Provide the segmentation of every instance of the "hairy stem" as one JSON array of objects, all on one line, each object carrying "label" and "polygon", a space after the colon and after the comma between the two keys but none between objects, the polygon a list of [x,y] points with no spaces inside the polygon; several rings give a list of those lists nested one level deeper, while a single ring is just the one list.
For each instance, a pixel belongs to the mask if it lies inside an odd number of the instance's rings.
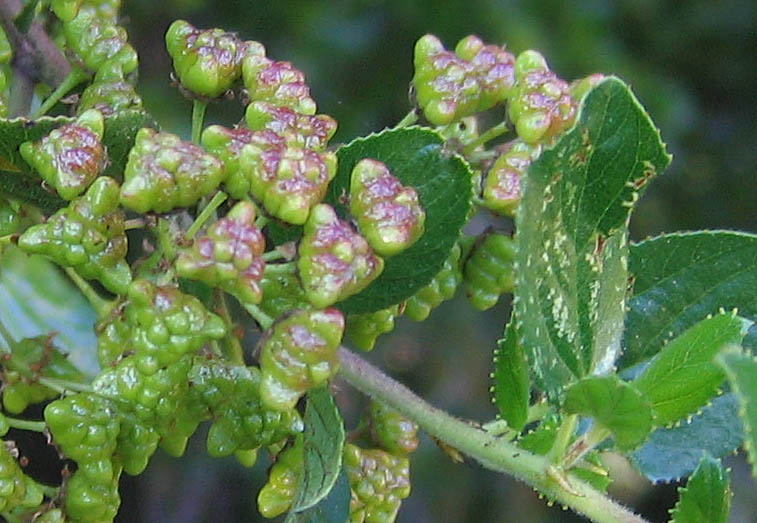
[{"label": "hairy stem", "polygon": [[[487,468],[509,474],[533,487],[546,496],[597,522],[604,523],[641,523],[645,520],[572,475],[567,473],[559,483],[554,478],[554,467],[546,457],[530,453],[509,442],[488,433],[475,425],[453,417],[427,403],[403,385],[392,379],[344,347],[339,348],[340,376],[360,391],[387,404],[413,420],[426,432],[475,459]],[[569,485],[569,490],[561,483]]]},{"label": "hairy stem", "polygon": [[287,262],[285,263],[269,264],[265,266],[264,273],[267,273],[268,275],[275,274],[285,274],[292,273],[296,271],[297,267],[295,262]]}]

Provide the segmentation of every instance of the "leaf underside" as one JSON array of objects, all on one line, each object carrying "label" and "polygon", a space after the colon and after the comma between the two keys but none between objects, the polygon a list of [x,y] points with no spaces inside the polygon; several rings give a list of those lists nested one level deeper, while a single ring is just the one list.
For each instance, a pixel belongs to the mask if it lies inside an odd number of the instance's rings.
[{"label": "leaf underside", "polygon": [[741,445],[743,438],[742,426],[738,414],[739,405],[738,400],[733,394],[725,394],[715,399],[698,414],[674,427],[657,429],[649,437],[644,445],[629,455],[630,460],[640,473],[653,482],[666,482],[675,481],[687,476],[695,469],[703,453],[706,452],[719,458],[731,453]]},{"label": "leaf underside", "polygon": [[667,234],[631,246],[629,269],[634,278],[633,296],[629,299],[623,354],[619,361],[619,369],[628,368],[654,355],[665,343],[699,321],[723,308],[727,310],[737,309],[740,316],[757,322],[757,235],[724,231]]},{"label": "leaf underside", "polygon": [[386,131],[356,140],[338,150],[338,170],[324,201],[330,204],[342,218],[348,217],[348,206],[345,196],[349,194],[350,175],[357,162],[364,158],[373,158],[385,163],[393,175],[405,185],[413,187],[426,214],[424,234],[415,244],[398,254],[385,259],[385,266],[381,275],[361,292],[336,305],[346,313],[365,313],[380,310],[405,300],[431,281],[439,271],[460,234],[470,208],[472,193],[470,168],[459,156],[445,152],[443,138],[433,130],[410,127]]},{"label": "leaf underside", "polygon": [[537,385],[554,400],[559,399],[565,386],[586,375],[605,372],[611,368],[619,352],[627,287],[627,222],[632,206],[648,181],[667,166],[669,161],[658,132],[641,106],[623,82],[611,76],[587,94],[577,126],[532,164],[524,181],[523,195],[516,220],[518,234],[517,277],[514,306],[519,330]]}]

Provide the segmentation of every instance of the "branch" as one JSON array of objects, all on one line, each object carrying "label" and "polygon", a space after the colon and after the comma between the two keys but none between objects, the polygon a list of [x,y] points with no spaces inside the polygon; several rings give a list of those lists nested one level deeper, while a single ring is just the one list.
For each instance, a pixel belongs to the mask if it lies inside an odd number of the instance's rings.
[{"label": "branch", "polygon": [[385,403],[415,421],[423,430],[475,459],[487,468],[511,475],[536,489],[550,499],[554,500],[595,521],[602,523],[645,523],[645,520],[569,473],[565,474],[551,464],[547,458],[528,452],[505,440],[489,433],[476,426],[451,416],[445,412],[430,405],[403,385],[384,374],[378,369],[345,348],[340,346],[339,353],[341,377],[360,391]]}]

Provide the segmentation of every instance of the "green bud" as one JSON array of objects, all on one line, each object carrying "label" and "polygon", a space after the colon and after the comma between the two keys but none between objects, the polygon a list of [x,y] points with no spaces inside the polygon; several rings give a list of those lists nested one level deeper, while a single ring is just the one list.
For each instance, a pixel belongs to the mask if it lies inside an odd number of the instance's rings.
[{"label": "green bud", "polygon": [[335,177],[337,161],[336,156],[333,152],[320,152],[298,147],[289,147],[280,143],[257,143],[244,145],[239,162],[241,177],[235,181],[235,187],[229,187],[231,195],[248,192],[263,204],[266,210],[273,216],[289,223],[300,225],[304,224],[312,207],[323,199],[328,188],[328,184]]},{"label": "green bud", "polygon": [[539,156],[541,149],[539,145],[530,145],[520,140],[515,140],[504,145],[501,149],[502,153],[495,161],[487,172],[483,187],[483,202],[486,207],[499,214],[513,217],[521,198],[521,181],[532,162]]},{"label": "green bud", "polygon": [[513,292],[515,280],[513,264],[516,253],[516,246],[512,238],[503,234],[493,233],[486,236],[473,250],[465,264],[464,271],[464,278],[466,286],[466,294],[474,307],[480,310],[487,310],[496,304],[501,294],[507,292]]},{"label": "green bud", "polygon": [[418,435],[418,426],[412,421],[384,404],[374,400],[370,406],[371,434],[374,441],[385,450],[396,455],[406,455],[416,450],[419,444]]},{"label": "green bud", "polygon": [[133,84],[125,80],[121,64],[114,62],[109,62],[101,67],[96,74],[93,82],[82,92],[77,110],[79,114],[90,109],[95,109],[101,112],[103,116],[108,117],[125,110],[142,108],[142,100],[136,92]]},{"label": "green bud", "polygon": [[254,225],[256,212],[255,206],[251,202],[243,201],[236,204],[225,217],[210,225],[206,235],[196,239],[191,249],[182,250],[175,264],[177,272],[182,277],[200,280],[212,286],[217,286],[239,299],[242,303],[257,304],[261,302],[263,294],[260,284],[265,266],[261,256],[265,248],[265,240],[262,234]]},{"label": "green bud", "polygon": [[24,474],[20,467],[6,445],[4,441],[0,441],[0,511],[5,512],[9,512],[22,504],[26,494],[26,483]]},{"label": "green bud", "polygon": [[73,267],[82,277],[99,281],[109,290],[117,294],[124,294],[131,280],[131,271],[125,260],[127,249],[127,240],[124,224],[124,214],[118,207],[119,186],[112,178],[99,177],[83,196],[72,201],[69,206],[58,211],[44,223],[30,227],[19,237],[18,246],[26,252],[48,256],[60,265]]},{"label": "green bud", "polygon": [[149,128],[142,128],[137,133],[134,146],[130,152],[124,174],[124,182],[121,188],[120,199],[121,204],[130,209],[140,213],[151,211],[162,213],[177,207],[188,207],[196,203],[199,199],[215,190],[225,177],[226,173],[222,162],[196,145],[181,140],[178,136],[168,133],[161,133]]},{"label": "green bud", "polygon": [[378,337],[382,334],[392,331],[394,328],[394,318],[398,314],[399,306],[395,305],[391,307],[370,313],[351,315],[347,317],[345,333],[355,345],[362,350],[368,351],[372,350]]},{"label": "green bud", "polygon": [[274,106],[287,107],[297,113],[307,115],[314,115],[316,111],[316,104],[310,97],[309,88],[305,82],[304,74],[293,67],[291,63],[271,60],[262,54],[248,54],[244,59],[242,65],[243,80],[252,101],[259,101],[268,102]]},{"label": "green bud", "polygon": [[462,279],[462,273],[460,266],[461,249],[459,244],[455,244],[440,270],[430,283],[418,291],[406,301],[403,314],[415,321],[423,321],[429,316],[432,310],[444,301],[453,298]]},{"label": "green bud", "polygon": [[304,468],[304,457],[302,439],[298,438],[295,444],[279,453],[274,464],[270,469],[268,480],[258,494],[257,502],[259,511],[265,518],[273,518],[287,511],[294,500]]},{"label": "green bud", "polygon": [[279,106],[263,101],[249,103],[245,115],[248,127],[253,130],[269,130],[283,138],[288,145],[297,146],[317,151],[323,150],[337,129],[337,121],[326,115],[315,115],[299,114],[289,107]]},{"label": "green bud", "polygon": [[0,197],[0,236],[6,236],[17,232],[20,226],[20,219],[19,214],[12,203]]},{"label": "green bud", "polygon": [[261,341],[260,363],[262,374],[260,393],[263,404],[272,409],[286,411],[292,409],[300,397],[309,389],[323,384],[335,374],[338,368],[337,350],[344,331],[344,319],[342,313],[333,308],[320,311],[309,311],[297,310],[274,324]]},{"label": "green bud", "polygon": [[320,204],[314,207],[305,226],[303,237],[299,246],[299,257],[297,264],[301,280],[308,300],[317,308],[324,308],[361,291],[382,273],[384,265],[383,260],[374,254],[366,240],[352,229],[348,223],[339,219],[333,209],[328,204]]},{"label": "green bud", "polygon": [[403,186],[400,181],[391,174],[386,165],[376,160],[366,158],[357,163],[351,174],[350,197],[350,211],[357,223],[360,231],[376,253],[382,256],[392,256],[406,249],[416,242],[424,232],[425,213],[419,202],[415,189]]},{"label": "green bud", "polygon": [[83,0],[51,0],[51,8],[57,17],[64,22],[69,22],[77,16]]},{"label": "green bud", "polygon": [[99,111],[89,110],[81,114],[74,123],[64,125],[54,130],[37,142],[25,142],[21,144],[19,152],[26,162],[36,169],[45,181],[54,186],[60,196],[66,200],[71,200],[85,191],[103,169],[106,161],[106,153],[101,141],[104,130],[103,116]]},{"label": "green bud", "polygon": [[107,63],[115,63],[120,64],[124,73],[128,73],[136,69],[138,60],[136,52],[127,42],[128,37],[124,28],[116,25],[112,20],[100,17],[96,9],[80,9],[76,17],[70,21],[63,24],[64,33],[67,45],[79,56],[86,67],[95,72]]},{"label": "green bud", "polygon": [[[199,30],[184,20],[176,20],[170,26],[165,36],[166,48],[173,61],[174,68],[181,83],[188,90],[201,96],[215,98],[223,94],[241,74],[241,63],[250,46],[231,33],[219,29]],[[253,41],[252,53],[259,52],[264,53],[263,47]]]}]

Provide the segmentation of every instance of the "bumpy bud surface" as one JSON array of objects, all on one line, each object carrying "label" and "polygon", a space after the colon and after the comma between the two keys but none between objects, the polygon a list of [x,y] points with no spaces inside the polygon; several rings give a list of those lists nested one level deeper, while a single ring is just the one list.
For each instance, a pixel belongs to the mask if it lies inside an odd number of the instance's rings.
[{"label": "bumpy bud surface", "polygon": [[124,182],[121,189],[120,202],[126,207],[140,213],[149,211],[166,212],[176,207],[187,207],[193,205],[202,197],[215,190],[225,177],[226,173],[222,162],[196,145],[181,140],[178,136],[168,133],[161,133],[149,128],[142,128],[137,133],[134,146],[130,152],[124,174]]},{"label": "bumpy bud surface", "polygon": [[72,267],[83,277],[100,281],[105,288],[117,294],[124,294],[131,280],[131,271],[125,260],[127,249],[127,240],[124,224],[124,214],[118,207],[118,183],[107,177],[100,177],[94,182],[85,195],[72,201],[69,206],[58,211],[45,223],[33,226],[26,230],[19,239],[18,246],[26,252],[45,255],[60,265]]},{"label": "bumpy bud surface", "polygon": [[304,229],[304,234],[299,247],[298,269],[307,298],[316,307],[323,308],[359,292],[382,273],[384,265],[383,260],[375,255],[365,239],[354,231],[348,223],[340,220],[333,209],[328,204],[318,204],[312,211]]},{"label": "bumpy bud surface", "polygon": [[68,22],[74,19],[77,15],[83,0],[51,0],[51,8],[57,17],[64,22]]},{"label": "bumpy bud surface", "polygon": [[259,101],[268,102],[276,106],[287,107],[300,114],[309,115],[314,115],[316,111],[316,104],[310,96],[309,88],[305,82],[304,74],[288,62],[274,61],[266,57],[262,54],[248,53],[244,59],[242,65],[243,80],[252,101]]},{"label": "bumpy bud surface", "polygon": [[424,232],[425,213],[419,202],[415,189],[403,186],[399,180],[392,175],[386,165],[374,159],[364,159],[357,163],[351,174],[350,197],[350,211],[357,223],[360,231],[376,253],[382,256],[392,256],[404,250],[416,242]]},{"label": "bumpy bud surface", "polygon": [[480,310],[487,310],[496,304],[501,294],[513,291],[515,279],[513,264],[516,253],[516,247],[512,238],[503,234],[488,234],[485,239],[475,247],[465,264],[464,271],[464,278],[466,286],[466,293],[473,306]]},{"label": "bumpy bud surface", "polygon": [[125,29],[116,25],[112,19],[101,17],[96,9],[80,9],[75,18],[63,24],[64,33],[67,45],[79,56],[86,67],[95,72],[107,63],[119,63],[124,73],[128,73],[135,70],[138,64],[137,52],[127,42],[128,37]]},{"label": "bumpy bud surface", "polygon": [[105,166],[105,150],[100,140],[103,136],[104,126],[103,116],[99,111],[91,110],[81,114],[75,123],[64,125],[54,130],[37,142],[24,142],[20,147],[19,151],[24,160],[37,170],[41,177],[55,188],[62,198],[70,200],[80,195],[94,180]]},{"label": "bumpy bud surface", "polygon": [[212,339],[220,339],[226,334],[225,323],[220,317],[208,311],[196,297],[184,293],[173,287],[159,287],[146,280],[136,280],[131,285],[128,292],[129,300],[125,308],[126,321],[131,327],[130,345],[135,351],[137,368],[146,375],[152,375],[159,369],[178,361],[183,355],[196,350]]},{"label": "bumpy bud surface", "polygon": [[[201,136],[201,142],[205,149],[224,163],[227,176],[226,184],[233,187],[239,183],[239,160],[243,146],[256,140],[266,143],[283,143],[283,139],[270,132],[266,133],[257,133],[241,127],[229,129],[219,125],[211,125],[204,129]],[[233,197],[242,199],[245,195],[250,186],[242,176],[242,183],[245,187],[240,190],[229,190]]]},{"label": "bumpy bud surface", "polygon": [[292,273],[272,273],[274,274],[265,275],[261,281],[261,287],[265,298],[260,305],[261,310],[273,318],[277,318],[286,312],[295,309],[306,309],[312,307],[308,301],[300,281],[296,274]]},{"label": "bumpy bud surface", "polygon": [[508,113],[519,137],[528,144],[546,143],[572,126],[577,115],[577,105],[571,94],[569,85],[550,71],[542,55],[535,51],[525,51],[519,55],[516,61],[516,84],[510,95]]},{"label": "bumpy bud surface", "polygon": [[142,98],[137,94],[133,84],[125,80],[121,65],[117,63],[108,63],[101,67],[96,74],[93,82],[82,92],[77,110],[80,114],[92,108],[98,110],[106,117],[111,116],[118,112],[130,109],[142,109]]},{"label": "bumpy bud surface", "polygon": [[217,286],[236,297],[243,303],[258,304],[262,298],[260,283],[265,265],[261,256],[265,248],[265,240],[262,234],[254,225],[256,210],[251,202],[242,201],[236,204],[225,217],[210,225],[206,235],[196,240],[191,249],[183,250],[176,262],[177,273],[181,276],[202,281],[212,286]]},{"label": "bumpy bud surface", "polygon": [[379,449],[363,449],[349,443],[344,446],[344,464],[351,488],[350,523],[393,522],[396,518],[402,500],[410,495],[409,462],[406,457],[396,456]]},{"label": "bumpy bud surface", "polygon": [[337,350],[344,331],[344,319],[342,313],[333,308],[320,311],[308,311],[298,310],[273,325],[261,342],[260,366],[262,373],[260,392],[263,404],[275,410],[288,410],[293,408],[299,398],[309,389],[323,384],[335,374],[338,369]]},{"label": "bumpy bud surface", "polygon": [[347,317],[345,333],[355,345],[362,350],[369,351],[373,349],[376,341],[379,336],[394,329],[394,319],[398,312],[399,306],[396,305],[389,308],[370,313],[351,315]]},{"label": "bumpy bud surface", "polygon": [[26,481],[23,472],[10,451],[8,449],[5,442],[0,440],[0,512],[8,512],[14,509],[22,503],[26,494]]},{"label": "bumpy bud surface", "polygon": [[416,42],[414,57],[415,73],[412,82],[415,88],[417,100],[427,119],[435,125],[447,125],[458,119],[489,109],[506,98],[514,83],[514,57],[502,48],[484,44],[479,38],[472,35],[460,41],[456,49],[457,54],[446,50],[440,40],[432,35],[426,35]]},{"label": "bumpy bud surface", "polygon": [[198,361],[193,367],[189,376],[193,400],[204,405],[214,420],[208,433],[207,448],[210,455],[218,457],[227,455],[240,450],[252,450],[262,446],[269,446],[303,430],[302,420],[295,409],[281,411],[268,409],[261,403],[260,394],[261,372],[257,367],[228,366],[216,361]]},{"label": "bumpy bud surface", "polygon": [[147,466],[150,458],[157,448],[160,438],[157,432],[147,425],[125,415],[121,420],[115,455],[126,473],[133,475],[141,474]]},{"label": "bumpy bud surface", "polygon": [[[199,95],[214,98],[224,93],[241,74],[241,63],[249,45],[242,41],[233,34],[217,29],[199,30],[184,20],[176,20],[170,26],[165,36],[166,48],[173,61],[174,68],[182,85],[189,90]],[[259,52],[264,52],[261,45],[257,43],[253,51],[259,48]]]},{"label": "bumpy bud surface", "polygon": [[270,141],[258,140],[243,147],[239,163],[241,176],[229,181],[228,188],[233,197],[241,197],[248,192],[261,202],[270,214],[286,222],[299,225],[304,224],[308,217],[311,207],[321,201],[326,193],[329,182],[335,177],[337,162],[336,155],[331,152],[318,152],[303,148],[286,146],[281,138],[269,131]]},{"label": "bumpy bud surface", "polygon": [[298,439],[293,446],[279,453],[274,464],[270,470],[268,480],[259,493],[257,500],[259,513],[267,518],[273,518],[284,513],[290,508],[295,496],[303,469],[303,449],[302,440]]},{"label": "bumpy bud surface", "polygon": [[521,198],[521,181],[530,165],[540,154],[541,147],[537,145],[530,145],[520,140],[515,140],[506,144],[502,149],[502,153],[494,162],[485,177],[483,188],[483,201],[485,206],[496,213],[513,217]]},{"label": "bumpy bud surface", "polygon": [[374,441],[382,448],[393,454],[406,455],[416,450],[419,444],[418,435],[418,426],[409,419],[404,417],[398,412],[379,402],[374,400],[370,406],[371,432]]},{"label": "bumpy bud surface", "polygon": [[120,505],[120,497],[118,491],[118,481],[120,477],[120,468],[109,483],[100,483],[92,482],[79,468],[66,482],[66,494],[64,502],[64,508],[68,521],[80,523],[103,523],[113,521]]},{"label": "bumpy bud surface", "polygon": [[287,144],[302,147],[313,150],[323,150],[337,129],[337,122],[328,115],[315,115],[299,114],[289,107],[277,106],[267,102],[252,102],[246,109],[246,121],[249,128],[253,130],[268,130],[273,132],[284,139]]},{"label": "bumpy bud surface", "polygon": [[418,291],[406,301],[404,315],[415,321],[423,321],[428,317],[432,310],[444,301],[453,298],[462,279],[462,272],[460,266],[461,249],[459,244],[455,244],[440,270],[430,283]]}]

